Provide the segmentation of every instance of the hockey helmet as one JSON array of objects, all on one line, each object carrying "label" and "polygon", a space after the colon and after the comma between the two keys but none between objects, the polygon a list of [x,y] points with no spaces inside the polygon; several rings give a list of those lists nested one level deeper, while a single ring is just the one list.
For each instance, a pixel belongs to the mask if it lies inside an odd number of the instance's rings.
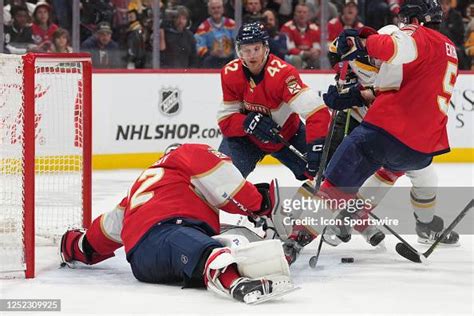
[{"label": "hockey helmet", "polygon": [[251,22],[253,23],[248,23],[241,26],[239,30],[235,41],[237,46],[238,47],[242,45],[262,42],[264,45],[268,45],[269,36],[263,24],[259,22]]},{"label": "hockey helmet", "polygon": [[420,23],[441,23],[443,14],[441,7],[438,0],[406,0],[401,7],[399,14],[400,21],[405,24],[410,24],[413,18],[417,18]]}]

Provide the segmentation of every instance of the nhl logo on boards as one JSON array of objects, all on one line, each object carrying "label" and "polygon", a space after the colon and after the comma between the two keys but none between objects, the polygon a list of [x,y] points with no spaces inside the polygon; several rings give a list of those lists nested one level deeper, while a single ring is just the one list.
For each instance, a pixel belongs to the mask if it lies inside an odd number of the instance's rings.
[{"label": "nhl logo on boards", "polygon": [[180,111],[181,107],[180,92],[178,88],[164,88],[160,90],[160,96],[159,109],[161,113],[167,116],[171,116],[175,115]]}]

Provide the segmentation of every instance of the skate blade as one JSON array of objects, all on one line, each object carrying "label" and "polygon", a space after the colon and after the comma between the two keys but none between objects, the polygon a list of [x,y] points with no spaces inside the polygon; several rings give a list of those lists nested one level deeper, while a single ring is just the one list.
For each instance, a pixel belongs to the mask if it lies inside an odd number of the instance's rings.
[{"label": "skate blade", "polygon": [[263,296],[258,297],[257,299],[251,302],[246,303],[246,304],[251,305],[255,305],[259,304],[275,299],[282,297],[288,294],[297,290],[301,289],[300,287],[296,287],[294,286],[289,288],[273,293]]},{"label": "skate blade", "polygon": [[[442,242],[438,243],[438,247],[445,248],[453,248],[458,247],[461,245],[459,241],[457,241],[457,242],[453,244],[449,244],[443,243]],[[432,240],[420,237],[418,237],[418,240],[417,240],[419,244],[427,245],[431,245],[435,242]]]}]

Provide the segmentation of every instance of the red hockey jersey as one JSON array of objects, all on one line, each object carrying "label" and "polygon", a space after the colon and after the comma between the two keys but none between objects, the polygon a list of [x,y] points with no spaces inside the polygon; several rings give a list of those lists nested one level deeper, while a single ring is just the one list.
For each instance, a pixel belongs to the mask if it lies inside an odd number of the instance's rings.
[{"label": "red hockey jersey", "polygon": [[[223,101],[217,115],[219,127],[225,137],[238,137],[247,136],[244,130],[243,123],[246,117],[246,111],[259,112],[270,116],[281,128],[281,135],[287,140],[294,136],[300,123],[300,116],[306,120],[306,138],[308,142],[326,135],[329,122],[329,111],[320,97],[312,90],[303,83],[297,71],[294,67],[275,56],[270,54],[261,75],[263,77],[260,82],[256,82],[245,74],[241,60],[236,59],[227,64],[221,71],[221,81],[223,93]],[[282,144],[262,143],[253,136],[248,136],[252,142],[264,151],[270,153],[280,150],[283,146]]]},{"label": "red hockey jersey", "polygon": [[348,28],[359,29],[363,27],[364,26],[360,21],[356,20],[352,26],[345,26],[341,19],[341,17],[337,17],[330,20],[327,25],[328,31],[328,40],[331,41],[338,37],[343,30]]},{"label": "red hockey jersey", "polygon": [[306,29],[302,31],[296,26],[293,20],[286,22],[282,27],[280,31],[286,34],[290,40],[288,47],[289,54],[293,55],[297,55],[304,51],[308,50],[312,48],[321,49],[320,44],[320,38],[321,36],[319,27],[313,23],[308,23]]},{"label": "red hockey jersey", "polygon": [[[198,144],[185,144],[162,158],[143,172],[130,189],[128,194],[122,201],[114,213],[108,214],[101,219],[101,229],[104,235],[117,242],[111,244],[108,249],[101,249],[102,252],[113,250],[122,242],[126,252],[130,251],[145,233],[154,225],[161,221],[175,217],[181,217],[199,220],[206,223],[214,229],[216,233],[220,233],[219,210],[246,215],[236,205],[225,198],[224,194],[231,196],[250,211],[256,211],[260,209],[262,198],[255,187],[243,179],[240,173],[232,164],[230,158],[206,145]],[[124,209],[123,222],[123,228],[120,224],[119,209]],[[121,239],[116,237],[121,228]],[[95,238],[104,238],[100,236]]]},{"label": "red hockey jersey", "polygon": [[376,80],[377,97],[365,117],[364,122],[379,128],[387,132],[409,147],[422,153],[434,155],[441,154],[449,151],[449,145],[446,126],[448,118],[447,113],[450,99],[458,73],[458,61],[455,47],[449,39],[440,33],[422,26],[409,25],[401,30],[393,26],[388,26],[380,30],[379,33],[389,33],[369,36],[366,43],[368,54],[375,58],[385,61],[382,65]]}]

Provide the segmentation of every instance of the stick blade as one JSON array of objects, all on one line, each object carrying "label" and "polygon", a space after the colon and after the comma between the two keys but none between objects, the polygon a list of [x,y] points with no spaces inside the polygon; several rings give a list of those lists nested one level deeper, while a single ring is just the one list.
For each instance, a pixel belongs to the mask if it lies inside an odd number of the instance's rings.
[{"label": "stick blade", "polygon": [[416,252],[415,252],[404,244],[402,243],[398,243],[396,246],[396,250],[398,254],[407,259],[413,262],[420,263],[422,263],[422,260],[420,254],[419,254]]}]

